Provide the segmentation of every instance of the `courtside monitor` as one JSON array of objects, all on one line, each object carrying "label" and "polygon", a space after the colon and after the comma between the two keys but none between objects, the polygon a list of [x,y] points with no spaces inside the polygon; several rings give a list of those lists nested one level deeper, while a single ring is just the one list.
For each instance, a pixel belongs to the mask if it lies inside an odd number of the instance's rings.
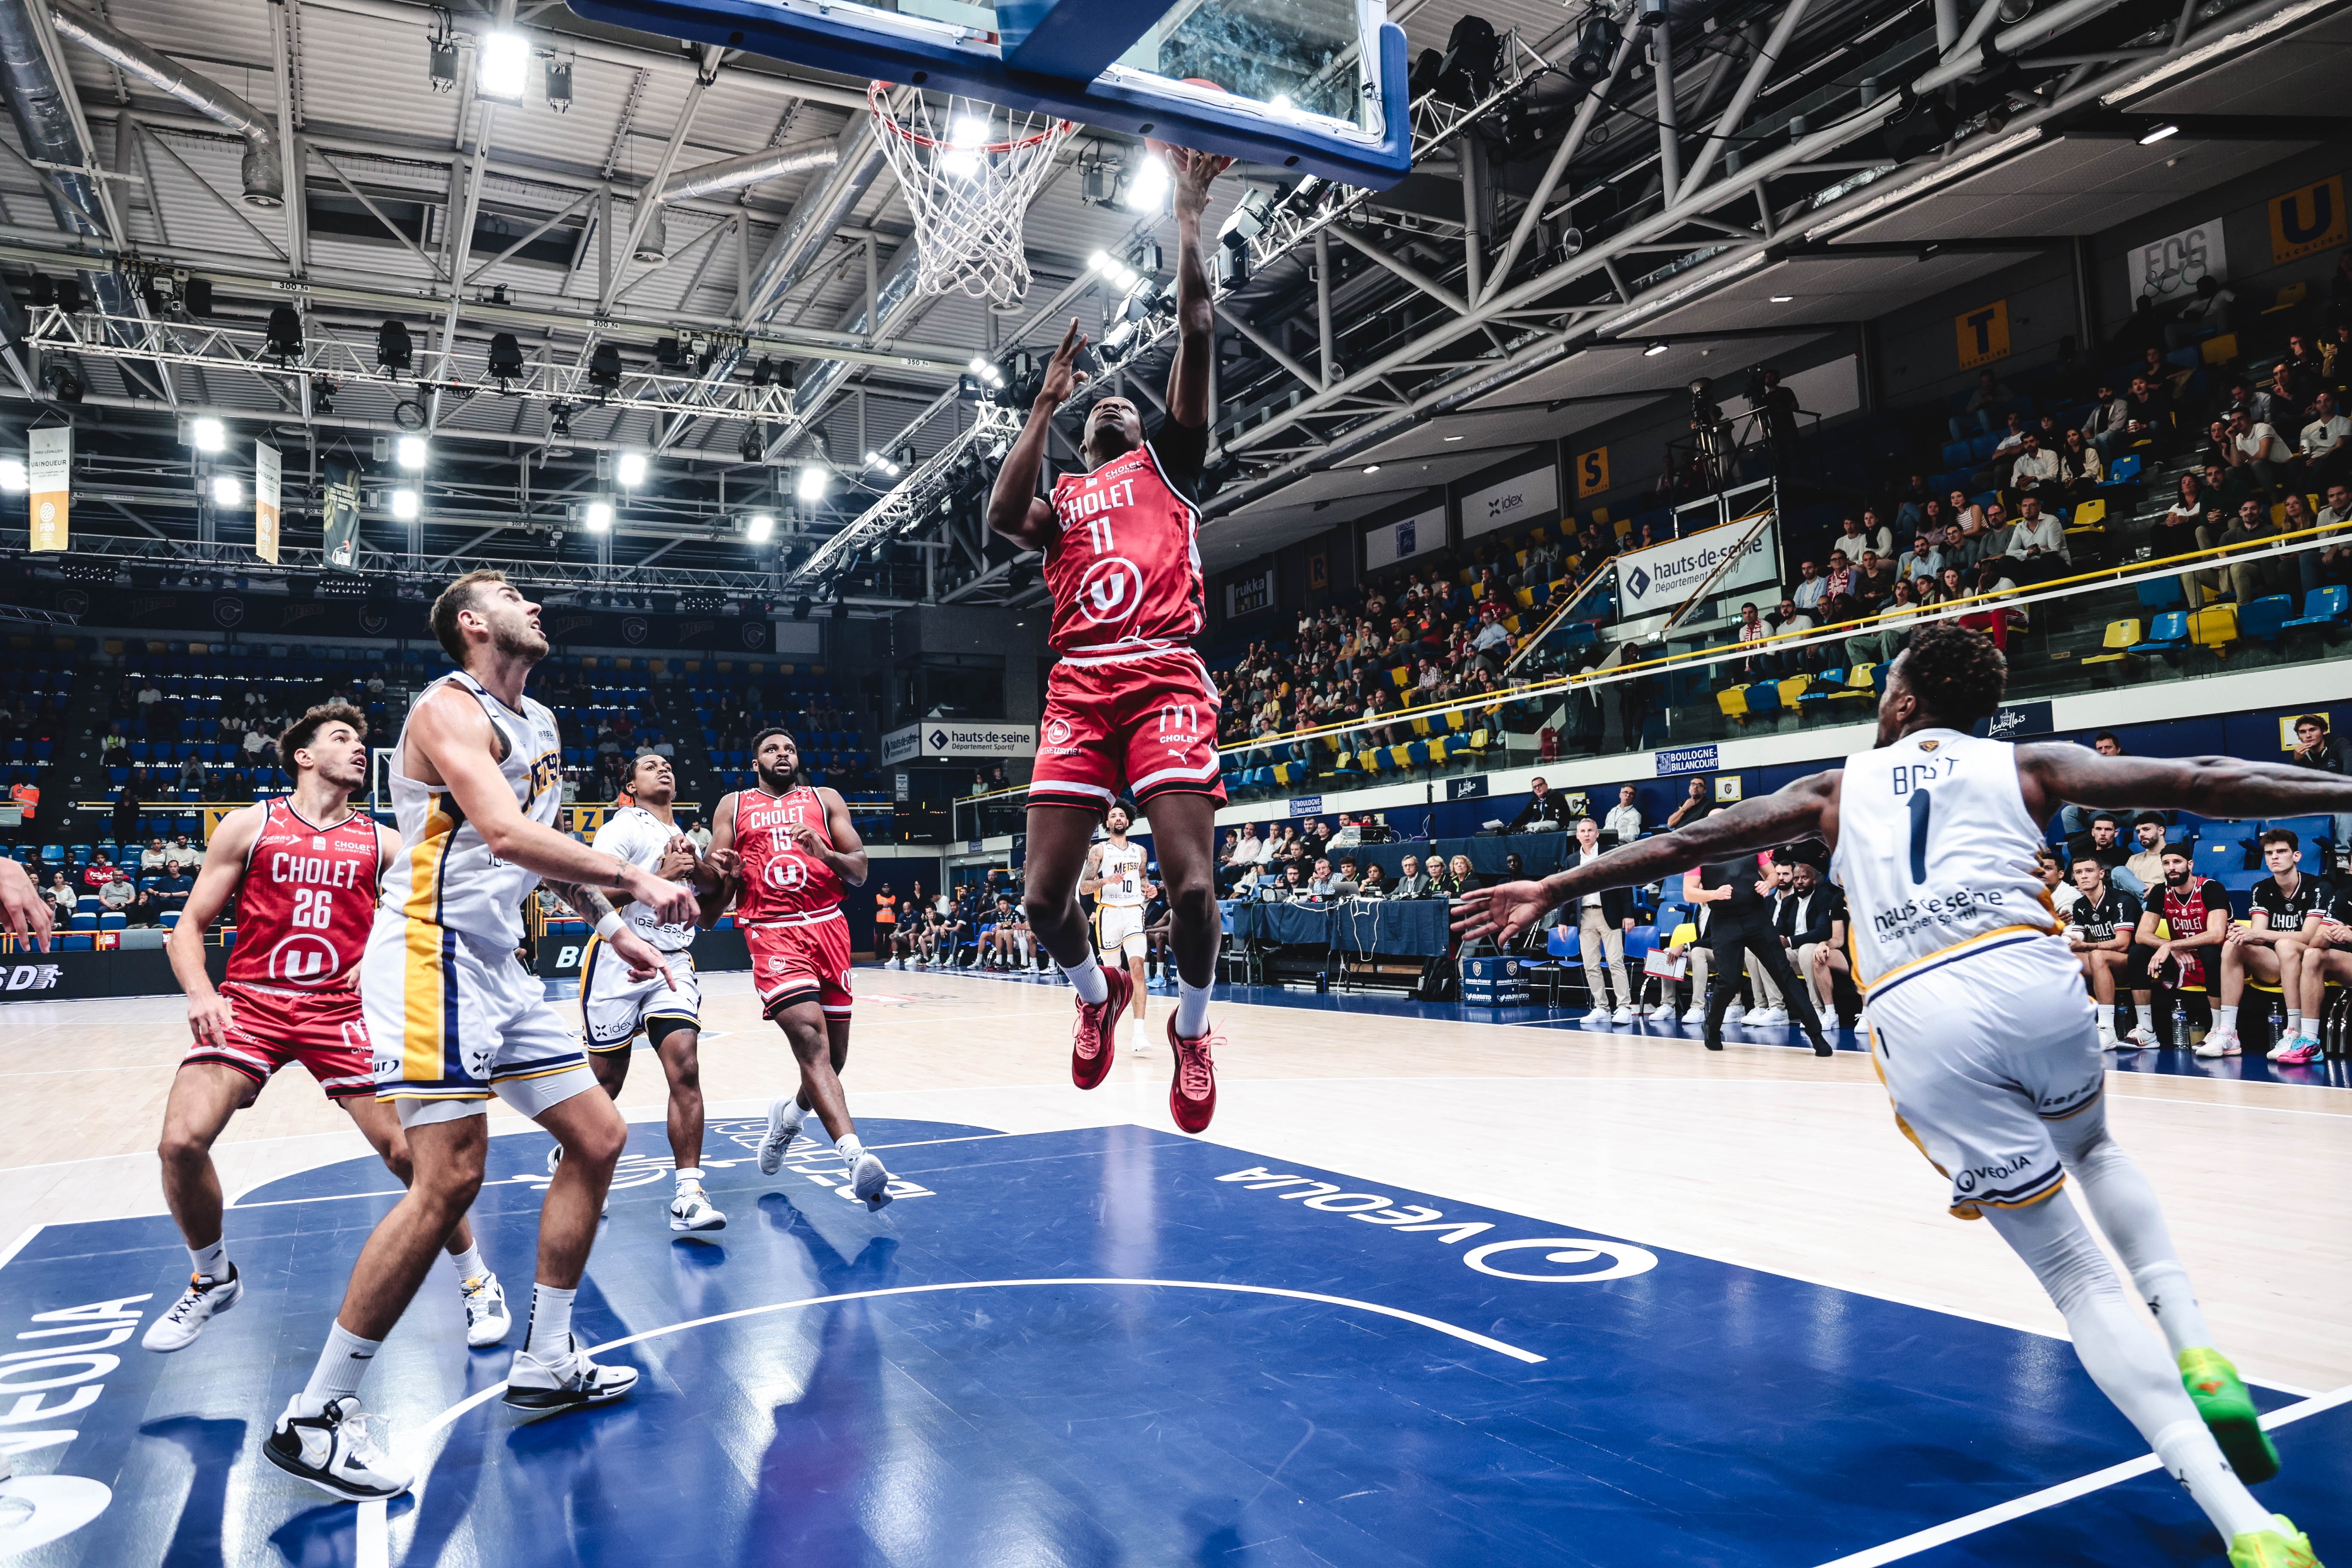
[{"label": "courtside monitor", "polygon": [[1383,0],[902,0],[894,9],[846,0],[572,0],[582,16],[667,36],[744,48],[806,67],[1057,115],[1104,130],[1163,140],[1373,189],[1391,186],[1410,171],[1410,121],[1404,34],[1386,20]]}]

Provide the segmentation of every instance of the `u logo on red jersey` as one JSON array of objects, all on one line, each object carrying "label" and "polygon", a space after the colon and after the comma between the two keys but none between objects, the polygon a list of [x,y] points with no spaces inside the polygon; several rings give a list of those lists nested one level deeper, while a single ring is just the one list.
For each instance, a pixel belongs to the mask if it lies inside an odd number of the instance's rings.
[{"label": "u logo on red jersey", "polygon": [[1077,593],[1077,607],[1084,619],[1098,624],[1114,624],[1133,618],[1141,605],[1143,584],[1140,570],[1126,558],[1113,556],[1096,561],[1082,577]]}]

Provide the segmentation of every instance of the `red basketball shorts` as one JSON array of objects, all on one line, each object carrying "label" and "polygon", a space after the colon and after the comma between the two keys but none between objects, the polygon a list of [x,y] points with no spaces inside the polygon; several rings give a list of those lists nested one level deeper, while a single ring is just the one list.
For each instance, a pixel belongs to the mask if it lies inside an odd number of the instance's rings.
[{"label": "red basketball shorts", "polygon": [[373,1095],[375,1087],[371,1043],[358,991],[301,992],[229,981],[218,988],[230,1005],[231,1018],[225,1047],[194,1042],[183,1061],[213,1062],[231,1068],[252,1080],[254,1097],[278,1069],[295,1063],[304,1067],[331,1100]]},{"label": "red basketball shorts", "polygon": [[1027,796],[1029,805],[1071,805],[1103,813],[1125,791],[1140,805],[1165,792],[1200,794],[1223,800],[1215,742],[1221,702],[1204,665],[1191,649],[1180,647],[1136,654],[1062,657],[1052,668],[1041,724],[1038,754]]},{"label": "red basketball shorts", "polygon": [[782,917],[746,926],[745,934],[762,1013],[770,1017],[781,1009],[815,999],[827,1017],[848,1018],[852,1009],[850,936],[846,921],[837,909],[814,917]]}]

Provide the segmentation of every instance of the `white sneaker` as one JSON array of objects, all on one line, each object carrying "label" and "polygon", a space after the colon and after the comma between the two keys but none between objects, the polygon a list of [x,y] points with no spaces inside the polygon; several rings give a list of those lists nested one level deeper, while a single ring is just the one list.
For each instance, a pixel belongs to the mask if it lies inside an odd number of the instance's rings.
[{"label": "white sneaker", "polygon": [[461,1295],[467,1317],[467,1342],[470,1349],[485,1349],[499,1344],[511,1329],[511,1313],[496,1273],[488,1272],[461,1285]]},{"label": "white sneaker", "polygon": [[2116,1048],[2123,1051],[2132,1051],[2159,1048],[2160,1041],[2150,1026],[2141,1026],[2134,1028],[2122,1037]]},{"label": "white sneaker", "polygon": [[1747,1021],[1749,1026],[1786,1026],[1790,1021],[1790,1016],[1784,1007],[1773,1006],[1763,1009],[1750,1016]]},{"label": "white sneaker", "polygon": [[2236,1031],[2216,1029],[2208,1033],[2203,1040],[2194,1045],[2193,1054],[2200,1058],[2211,1058],[2238,1056],[2242,1054],[2242,1047]]},{"label": "white sneaker", "polygon": [[1680,1021],[1684,1024],[1704,1024],[1706,1015],[1706,1007],[1704,1001],[1695,1001],[1688,1008],[1682,1013]]},{"label": "white sneaker", "polygon": [[2265,1054],[2267,1059],[2275,1061],[2300,1042],[2295,1037],[2280,1036]]},{"label": "white sneaker", "polygon": [[856,1197],[864,1201],[870,1212],[878,1210],[893,1200],[887,1187],[891,1177],[877,1156],[869,1152],[862,1152],[851,1173],[851,1190]]},{"label": "white sneaker", "polygon": [[794,1095],[785,1095],[773,1100],[769,1110],[767,1128],[758,1152],[759,1168],[763,1174],[772,1175],[776,1173],[790,1144],[800,1131],[805,1113],[799,1110]]},{"label": "white sneaker", "polygon": [[414,1482],[414,1472],[394,1462],[378,1441],[356,1396],[346,1396],[329,1401],[324,1410],[317,1416],[295,1416],[291,1400],[265,1444],[264,1456],[277,1467],[343,1501],[359,1502],[387,1499],[407,1491]]},{"label": "white sneaker", "polygon": [[1650,1022],[1662,1024],[1674,1022],[1675,1016],[1675,1009],[1671,1002],[1663,1002],[1649,1010],[1647,1016]]},{"label": "white sneaker", "polygon": [[1723,1020],[1726,1026],[1739,1026],[1743,1022],[1747,1015],[1747,1009],[1743,1004],[1734,1002],[1728,1007]]},{"label": "white sneaker", "polygon": [[1608,1008],[1596,1005],[1587,1012],[1580,1022],[1587,1026],[1601,1026],[1609,1025],[1612,1018],[1612,1014]]},{"label": "white sneaker", "polygon": [[212,1318],[233,1308],[242,1296],[241,1276],[233,1261],[225,1280],[205,1280],[192,1275],[190,1284],[169,1310],[152,1323],[141,1340],[143,1349],[161,1353],[176,1352],[194,1342]]},{"label": "white sneaker", "polygon": [[545,1415],[613,1401],[629,1394],[640,1377],[636,1368],[595,1364],[575,1339],[567,1335],[569,1354],[545,1360],[519,1350],[509,1370],[504,1401],[509,1406]]},{"label": "white sneaker", "polygon": [[[562,1161],[563,1151],[560,1142],[551,1149],[545,1163],[547,1171],[551,1178],[554,1175]],[[600,1218],[609,1217],[609,1184],[607,1192],[600,1205]]]},{"label": "white sneaker", "polygon": [[725,1229],[726,1216],[709,1203],[703,1189],[698,1184],[688,1183],[678,1186],[669,1209],[671,1229],[677,1232],[698,1232]]},{"label": "white sneaker", "polygon": [[1636,1023],[1636,1016],[1633,1008],[1629,1005],[1620,1005],[1611,1016],[1611,1022],[1616,1026],[1629,1026]]}]

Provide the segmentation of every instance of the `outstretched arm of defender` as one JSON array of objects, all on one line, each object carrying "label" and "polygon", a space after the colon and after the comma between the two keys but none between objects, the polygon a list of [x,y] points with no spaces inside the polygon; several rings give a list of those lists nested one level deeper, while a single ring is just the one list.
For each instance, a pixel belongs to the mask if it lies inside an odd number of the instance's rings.
[{"label": "outstretched arm of defender", "polygon": [[1680,829],[1625,846],[1541,880],[1514,882],[1470,891],[1454,904],[1453,930],[1465,941],[1493,935],[1505,942],[1535,925],[1549,910],[1591,892],[1644,883],[1686,868],[1807,839],[1827,839],[1833,830],[1841,772],[1832,770],[1798,780],[1770,795],[1741,803]]},{"label": "outstretched arm of defender", "polygon": [[205,936],[239,888],[247,858],[265,818],[266,807],[258,803],[228,813],[215,828],[181,918],[166,940],[165,950],[175,976],[188,1000],[187,1015],[193,1037],[202,1044],[225,1047],[231,1005],[214,989],[205,964]]},{"label": "outstretched arm of defender", "polygon": [[690,889],[664,881],[615,856],[593,849],[524,816],[494,756],[492,728],[479,703],[457,688],[443,687],[415,707],[406,731],[409,773],[444,784],[465,816],[495,856],[539,874],[584,918],[596,919],[610,911],[609,903],[593,917],[566,889],[618,889],[650,908],[666,922],[693,920],[696,903]]},{"label": "outstretched arm of defender", "polygon": [[990,529],[1027,550],[1044,550],[1058,531],[1052,506],[1037,495],[1053,420],[1060,405],[1089,378],[1074,363],[1087,342],[1075,317],[1049,363],[1026,423],[1002,462],[987,510]]},{"label": "outstretched arm of defender", "polygon": [[1213,181],[1234,162],[1232,158],[1149,142],[1149,152],[1167,159],[1173,187],[1172,205],[1178,230],[1177,282],[1178,343],[1171,366],[1167,397],[1168,416],[1172,424],[1196,427],[1207,422],[1215,314],[1213,299],[1202,250],[1201,226]]},{"label": "outstretched arm of defender", "polygon": [[2309,768],[2214,755],[2171,759],[2105,756],[2070,743],[2020,746],[2018,756],[2030,814],[2040,822],[2064,802],[2093,807],[2192,810],[2210,816],[2252,818],[2352,812],[2352,777]]}]

